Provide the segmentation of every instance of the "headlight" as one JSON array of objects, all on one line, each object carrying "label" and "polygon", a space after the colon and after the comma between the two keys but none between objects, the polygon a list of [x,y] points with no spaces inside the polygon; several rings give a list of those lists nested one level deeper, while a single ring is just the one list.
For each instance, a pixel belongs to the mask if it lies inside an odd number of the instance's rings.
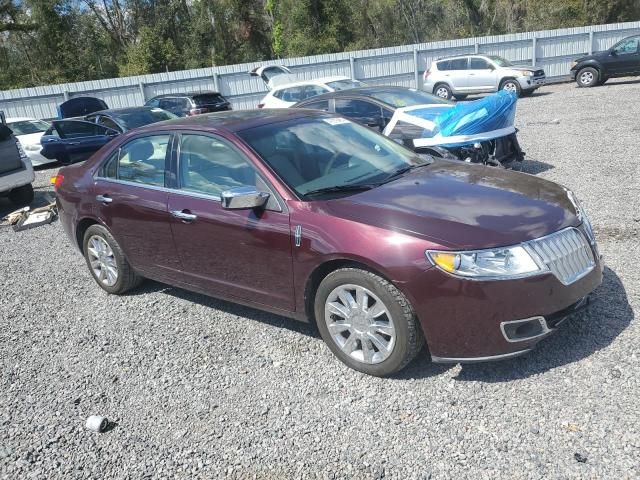
[{"label": "headlight", "polygon": [[522,76],[533,76],[534,74],[534,72],[530,71],[523,71],[522,74]]},{"label": "headlight", "polygon": [[578,62],[577,61],[573,61],[571,65],[571,67],[572,69],[577,66]]},{"label": "headlight", "polygon": [[519,245],[517,246],[483,250],[457,252],[441,251],[426,251],[427,257],[434,265],[448,273],[469,278],[484,279],[503,279],[518,278],[537,274],[547,270],[546,265],[538,265],[525,246]]}]

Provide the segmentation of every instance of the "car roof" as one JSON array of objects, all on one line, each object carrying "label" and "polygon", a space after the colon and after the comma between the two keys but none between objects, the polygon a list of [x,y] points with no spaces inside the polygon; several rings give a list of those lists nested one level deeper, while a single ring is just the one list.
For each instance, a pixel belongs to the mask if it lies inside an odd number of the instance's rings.
[{"label": "car roof", "polygon": [[157,108],[145,106],[140,107],[131,107],[115,109],[110,109],[93,112],[85,116],[85,117],[98,114],[105,115],[113,115],[133,113],[141,111],[149,111],[154,110]]},{"label": "car roof", "polygon": [[291,87],[309,85],[323,85],[330,82],[348,80],[352,80],[351,78],[344,76],[331,76],[327,77],[323,77],[315,79],[303,80],[288,83],[280,84],[274,87],[273,91]]},{"label": "car roof", "polygon": [[326,112],[320,111],[284,108],[278,109],[263,109],[226,111],[179,118],[157,123],[142,128],[148,130],[160,129],[164,130],[177,129],[214,130],[226,130],[232,132],[238,132],[248,129],[295,119],[330,117],[335,115]]},{"label": "car roof", "polygon": [[163,94],[155,96],[149,100],[157,99],[162,98],[171,98],[190,97],[194,97],[206,95],[221,95],[221,93],[216,91],[201,91],[199,92],[175,93],[167,94]]}]

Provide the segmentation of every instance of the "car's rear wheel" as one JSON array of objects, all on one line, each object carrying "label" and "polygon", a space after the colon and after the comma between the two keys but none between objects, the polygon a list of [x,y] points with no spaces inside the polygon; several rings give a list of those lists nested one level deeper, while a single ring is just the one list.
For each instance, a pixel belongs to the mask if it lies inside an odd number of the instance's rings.
[{"label": "car's rear wheel", "polygon": [[434,87],[434,93],[437,97],[449,100],[451,99],[453,95],[451,89],[445,84],[439,84]]},{"label": "car's rear wheel", "polygon": [[504,90],[514,94],[519,97],[521,92],[521,87],[518,81],[516,80],[510,79],[506,79],[508,80],[503,81],[500,87],[501,90]]},{"label": "car's rear wheel", "polygon": [[576,81],[579,87],[586,88],[592,87],[597,85],[599,81],[599,72],[595,68],[589,67],[585,67],[579,71],[576,77]]},{"label": "car's rear wheel", "polygon": [[31,183],[23,186],[16,188],[10,191],[8,196],[10,201],[15,205],[21,206],[24,205],[29,205],[34,199],[34,191]]},{"label": "car's rear wheel", "polygon": [[83,249],[87,264],[92,275],[100,287],[112,294],[121,294],[137,286],[143,279],[137,275],[127,260],[121,248],[107,229],[100,225],[91,225],[84,234]]},{"label": "car's rear wheel", "polygon": [[424,341],[423,336],[413,309],[406,297],[392,284],[374,273],[354,268],[343,268],[330,273],[319,285],[315,299],[315,314],[318,328],[324,340],[335,355],[348,366],[356,370],[375,376],[386,376],[398,371],[408,364],[419,353]]}]

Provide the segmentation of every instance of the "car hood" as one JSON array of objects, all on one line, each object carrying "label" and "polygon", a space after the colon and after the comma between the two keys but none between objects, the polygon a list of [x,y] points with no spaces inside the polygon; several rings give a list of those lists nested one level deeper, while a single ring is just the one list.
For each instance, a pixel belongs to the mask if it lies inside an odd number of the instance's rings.
[{"label": "car hood", "polygon": [[540,70],[544,70],[542,69],[544,68],[535,66],[533,67],[528,67],[510,66],[512,67],[508,67],[508,69],[513,71],[520,72],[534,72],[534,73]]},{"label": "car hood", "polygon": [[436,160],[433,164],[419,168],[397,180],[365,192],[347,197],[321,202],[323,210],[332,215],[425,238],[445,247],[456,249],[477,249],[511,245],[543,236],[569,226],[576,226],[580,223],[576,214],[576,209],[563,186],[529,175],[480,165],[471,165],[455,161]]},{"label": "car hood", "polygon": [[17,136],[18,140],[22,143],[21,144],[25,146],[30,145],[39,145],[44,132],[38,132],[40,133],[35,133]]},{"label": "car hood", "polygon": [[605,51],[596,52],[590,55],[586,55],[575,60],[578,64],[579,63],[591,60],[596,60],[600,59],[609,55],[609,51],[605,49]]}]

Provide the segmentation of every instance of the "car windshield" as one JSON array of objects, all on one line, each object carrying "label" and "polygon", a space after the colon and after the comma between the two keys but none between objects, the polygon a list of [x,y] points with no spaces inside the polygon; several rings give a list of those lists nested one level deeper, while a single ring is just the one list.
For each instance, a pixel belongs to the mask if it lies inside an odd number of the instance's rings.
[{"label": "car windshield", "polygon": [[346,79],[344,80],[340,80],[327,83],[327,86],[331,88],[336,91],[344,90],[366,86],[366,84],[357,80]]},{"label": "car windshield", "polygon": [[430,164],[429,160],[418,156],[413,152],[385,137],[342,117],[320,117],[300,118],[249,129],[239,132],[239,136],[247,142],[300,197],[314,200],[316,194],[327,189],[335,189],[347,194],[374,187],[402,172],[417,166]]},{"label": "car windshield", "polygon": [[152,108],[120,113],[113,115],[115,121],[127,130],[129,130],[162,121],[179,118],[175,115],[159,108]]},{"label": "car windshield", "polygon": [[500,67],[510,67],[514,65],[509,61],[499,56],[488,56],[488,58],[492,60],[494,63]]},{"label": "car windshield", "polygon": [[25,120],[23,121],[10,122],[6,125],[15,133],[13,134],[17,136],[41,133],[45,132],[50,126],[48,123],[40,120]]},{"label": "car windshield", "polygon": [[400,108],[428,104],[450,104],[451,102],[421,91],[412,89],[407,89],[405,90],[393,90],[374,92],[370,94],[370,96],[389,105],[394,108]]}]

